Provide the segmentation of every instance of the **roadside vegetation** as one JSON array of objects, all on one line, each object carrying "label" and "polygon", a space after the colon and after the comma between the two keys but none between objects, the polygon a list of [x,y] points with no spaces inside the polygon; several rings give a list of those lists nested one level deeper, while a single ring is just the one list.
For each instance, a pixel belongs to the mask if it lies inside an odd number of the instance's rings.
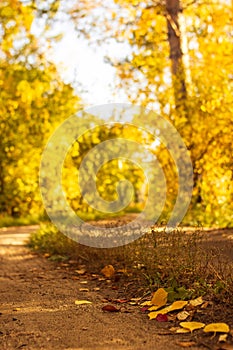
[{"label": "roadside vegetation", "polygon": [[28,244],[33,250],[45,255],[50,261],[68,261],[71,259],[76,261],[78,266],[84,264],[91,272],[96,273],[100,272],[103,267],[107,265],[113,265],[117,269],[125,269],[125,273],[138,277],[140,281],[141,287],[152,292],[160,287],[168,288],[171,300],[182,299],[189,299],[202,295],[206,295],[211,299],[217,299],[223,302],[232,303],[233,285],[233,262],[228,260],[220,251],[216,245],[209,249],[209,244],[202,229],[198,228],[187,232],[182,229],[178,229],[170,233],[166,233],[162,228],[155,228],[139,239],[125,246],[108,249],[101,249],[88,247],[77,243],[58,231],[52,224],[42,224],[40,229],[32,235]]}]

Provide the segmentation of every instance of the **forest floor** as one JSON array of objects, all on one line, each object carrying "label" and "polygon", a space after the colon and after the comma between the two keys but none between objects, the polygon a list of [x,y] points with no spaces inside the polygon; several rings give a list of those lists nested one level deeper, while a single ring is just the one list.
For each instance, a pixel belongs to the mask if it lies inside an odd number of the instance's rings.
[{"label": "forest floor", "polygon": [[[135,281],[128,279],[127,286],[133,285],[131,292],[129,288],[125,289],[124,284],[118,281],[104,278],[99,274],[82,271],[77,272],[78,267],[75,261],[61,262],[53,262],[40,255],[29,250],[25,245],[25,240],[36,226],[8,228],[0,229],[0,282],[1,303],[0,316],[0,348],[6,350],[20,349],[37,350],[44,349],[63,350],[139,350],[144,349],[175,350],[187,348],[191,350],[202,349],[220,350],[219,349],[233,350],[233,319],[232,310],[225,304],[218,305],[212,301],[206,307],[198,311],[198,320],[205,323],[218,322],[227,322],[231,329],[226,342],[218,342],[218,336],[197,330],[192,333],[176,334],[170,329],[178,324],[172,318],[167,322],[159,322],[155,320],[149,320],[146,312],[142,312],[141,308],[133,298],[135,289]],[[210,245],[222,245],[223,254],[233,261],[233,229],[229,230],[214,230],[211,234]],[[101,309],[108,304],[114,305],[120,312],[106,312]],[[75,300],[87,300],[93,303],[85,305],[76,305]]]}]

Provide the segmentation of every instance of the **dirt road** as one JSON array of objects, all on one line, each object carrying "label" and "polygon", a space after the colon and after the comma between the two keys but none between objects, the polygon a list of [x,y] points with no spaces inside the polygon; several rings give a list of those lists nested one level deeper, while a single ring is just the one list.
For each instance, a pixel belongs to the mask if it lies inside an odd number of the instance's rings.
[{"label": "dirt road", "polygon": [[[23,349],[38,350],[43,349],[48,350],[52,349],[81,350],[140,350],[145,349],[176,350],[185,348],[179,345],[183,342],[189,342],[194,340],[190,334],[176,335],[168,332],[172,324],[149,321],[147,315],[142,313],[139,307],[130,305],[125,306],[124,312],[112,313],[103,312],[102,309],[108,296],[114,297],[115,292],[119,298],[119,291],[114,291],[108,281],[103,281],[105,288],[98,289],[95,277],[87,279],[83,276],[74,277],[72,272],[33,253],[24,246],[24,240],[34,227],[20,228],[0,230],[0,278],[1,284],[0,291],[1,295],[0,326],[0,349]],[[77,299],[93,301],[91,305],[74,305]],[[202,344],[194,341],[195,346],[190,346],[189,350],[206,349]]]}]

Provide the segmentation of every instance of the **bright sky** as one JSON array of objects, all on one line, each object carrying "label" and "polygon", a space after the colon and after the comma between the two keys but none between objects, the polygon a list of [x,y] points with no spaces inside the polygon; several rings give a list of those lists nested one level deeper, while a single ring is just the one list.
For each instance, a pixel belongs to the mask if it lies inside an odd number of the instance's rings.
[{"label": "bright sky", "polygon": [[89,46],[87,40],[78,38],[76,33],[71,23],[67,22],[63,27],[64,35],[61,41],[54,44],[54,48],[50,55],[52,59],[56,64],[63,79],[68,82],[75,82],[77,93],[82,98],[85,105],[92,106],[98,104],[103,104],[111,102],[128,102],[127,97],[123,91],[116,88],[117,78],[115,68],[104,62],[104,56],[110,52],[113,55],[118,58],[123,57],[129,53],[129,47],[125,44],[118,43],[106,44],[102,44],[101,47],[97,47]]}]

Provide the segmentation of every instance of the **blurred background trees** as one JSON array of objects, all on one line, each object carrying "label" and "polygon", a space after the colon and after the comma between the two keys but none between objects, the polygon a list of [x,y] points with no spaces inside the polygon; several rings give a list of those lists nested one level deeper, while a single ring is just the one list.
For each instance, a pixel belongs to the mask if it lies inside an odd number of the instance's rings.
[{"label": "blurred background trees", "polygon": [[[124,42],[130,48],[123,59],[116,58],[114,52],[106,53],[106,61],[114,67],[119,75],[116,89],[124,89],[130,102],[154,109],[157,113],[171,121],[183,138],[190,152],[194,169],[194,186],[192,202],[185,223],[195,224],[199,222],[205,225],[233,226],[233,173],[232,146],[233,124],[232,118],[233,108],[233,13],[231,1],[205,1],[171,0],[161,1],[117,0],[113,1],[99,0],[66,1],[32,0],[27,1],[13,0],[3,0],[0,5],[0,87],[1,110],[0,171],[0,204],[2,214],[18,216],[28,215],[43,212],[38,187],[38,172],[40,156],[48,137],[60,122],[80,109],[80,93],[74,90],[72,83],[63,83],[55,65],[48,59],[47,50],[62,35],[62,25],[60,33],[51,31],[57,23],[61,23],[66,20],[72,21],[77,34],[101,50],[101,43]],[[93,135],[87,135],[74,146],[66,161],[63,180],[70,202],[76,209],[84,212],[88,209],[76,189],[72,191],[72,184],[68,182],[67,167],[71,167],[75,173],[82,157],[90,147],[106,139],[112,130],[97,130]],[[109,165],[114,176],[107,176],[107,167],[98,175],[99,190],[105,199],[114,198],[115,183],[124,176],[133,182],[138,194],[134,199],[136,209],[144,179],[141,173],[125,162],[119,172],[119,162]],[[170,188],[176,189],[176,181],[169,154],[161,145],[155,152],[166,170]],[[34,22],[40,25],[40,36],[33,34],[31,29]],[[116,135],[123,130],[118,129],[114,131]]]}]

